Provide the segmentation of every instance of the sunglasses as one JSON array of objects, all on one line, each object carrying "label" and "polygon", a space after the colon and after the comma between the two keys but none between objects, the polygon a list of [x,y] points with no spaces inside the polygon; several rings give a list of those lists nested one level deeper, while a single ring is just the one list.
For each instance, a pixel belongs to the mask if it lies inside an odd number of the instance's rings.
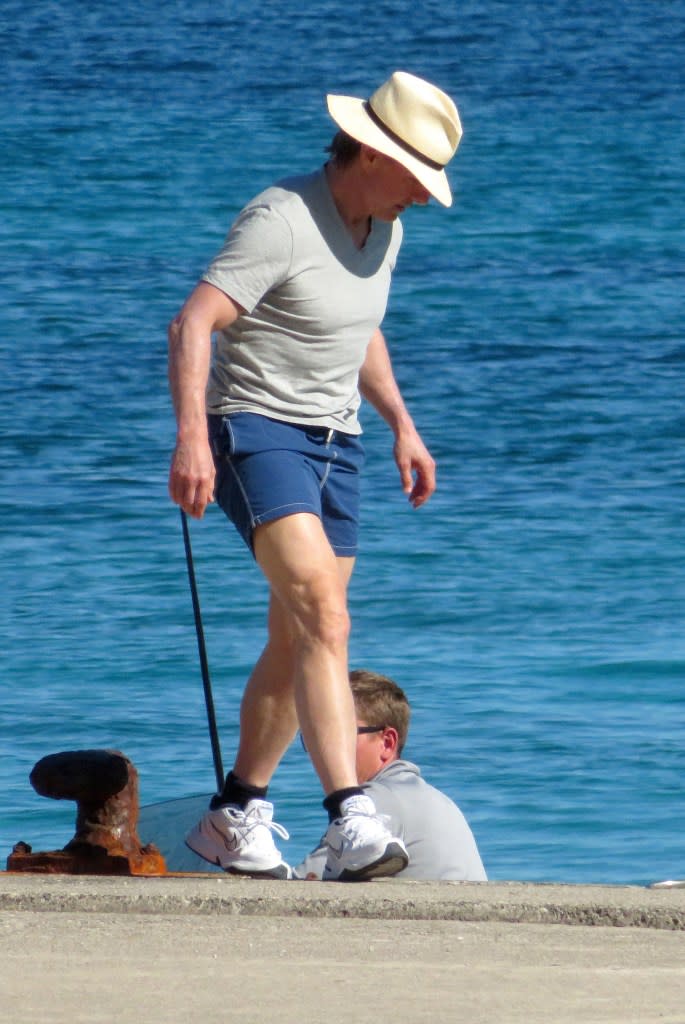
[{"label": "sunglasses", "polygon": [[[363,726],[357,726],[357,735],[371,734],[383,731],[386,727],[385,725],[365,725]],[[303,750],[307,753],[307,750],[302,733],[300,731],[300,739]]]}]

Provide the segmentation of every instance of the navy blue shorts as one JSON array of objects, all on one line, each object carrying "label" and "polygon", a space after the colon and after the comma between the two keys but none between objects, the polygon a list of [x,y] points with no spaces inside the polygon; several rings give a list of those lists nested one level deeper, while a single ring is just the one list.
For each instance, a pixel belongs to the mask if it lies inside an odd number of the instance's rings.
[{"label": "navy blue shorts", "polygon": [[255,527],[285,516],[303,512],[316,514],[320,519],[326,535],[336,555],[351,557],[357,554],[359,511],[359,483],[365,455],[360,437],[322,427],[311,427],[274,420],[254,413],[235,413],[224,416],[212,415],[208,417],[210,441],[214,451],[217,473],[214,497],[252,550]]}]

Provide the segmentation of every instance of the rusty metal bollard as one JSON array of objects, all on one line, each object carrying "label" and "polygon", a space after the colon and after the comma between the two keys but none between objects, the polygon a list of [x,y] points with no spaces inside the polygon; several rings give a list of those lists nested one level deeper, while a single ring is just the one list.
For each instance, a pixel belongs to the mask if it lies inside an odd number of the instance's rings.
[{"label": "rusty metal bollard", "polygon": [[77,802],[76,832],[63,850],[33,853],[29,845],[22,842],[16,844],[7,861],[7,870],[40,873],[124,875],[166,875],[166,865],[160,852],[152,843],[142,847],[137,834],[138,811],[138,774],[132,762],[117,750],[96,750],[65,751],[46,756],[35,765],[30,775],[30,782],[38,794],[55,799],[69,799]]}]

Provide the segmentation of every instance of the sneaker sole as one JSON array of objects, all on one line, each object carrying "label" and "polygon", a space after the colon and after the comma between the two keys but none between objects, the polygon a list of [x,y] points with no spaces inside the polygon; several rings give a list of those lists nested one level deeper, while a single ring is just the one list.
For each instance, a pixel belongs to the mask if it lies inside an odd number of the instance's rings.
[{"label": "sneaker sole", "polygon": [[409,859],[404,849],[398,843],[390,843],[386,849],[383,855],[375,861],[356,870],[344,869],[336,879],[326,879],[324,874],[324,880],[347,882],[360,882],[382,877],[390,877],[396,875],[408,865]]},{"label": "sneaker sole", "polygon": [[293,877],[291,868],[283,862],[274,868],[264,871],[248,870],[231,867],[223,869],[226,873],[244,877],[250,877],[256,879],[289,880]]}]

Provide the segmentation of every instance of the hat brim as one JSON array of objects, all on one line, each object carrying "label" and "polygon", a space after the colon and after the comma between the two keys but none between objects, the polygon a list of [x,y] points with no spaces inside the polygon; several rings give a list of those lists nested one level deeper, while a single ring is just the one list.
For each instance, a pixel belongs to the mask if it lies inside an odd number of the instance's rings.
[{"label": "hat brim", "polygon": [[338,126],[351,137],[360,142],[367,145],[402,164],[441,204],[447,207],[452,206],[452,195],[449,183],[444,169],[436,170],[428,166],[418,158],[413,156],[390,138],[371,119],[365,109],[365,101],[354,97],[329,94],[327,98],[328,111]]}]

